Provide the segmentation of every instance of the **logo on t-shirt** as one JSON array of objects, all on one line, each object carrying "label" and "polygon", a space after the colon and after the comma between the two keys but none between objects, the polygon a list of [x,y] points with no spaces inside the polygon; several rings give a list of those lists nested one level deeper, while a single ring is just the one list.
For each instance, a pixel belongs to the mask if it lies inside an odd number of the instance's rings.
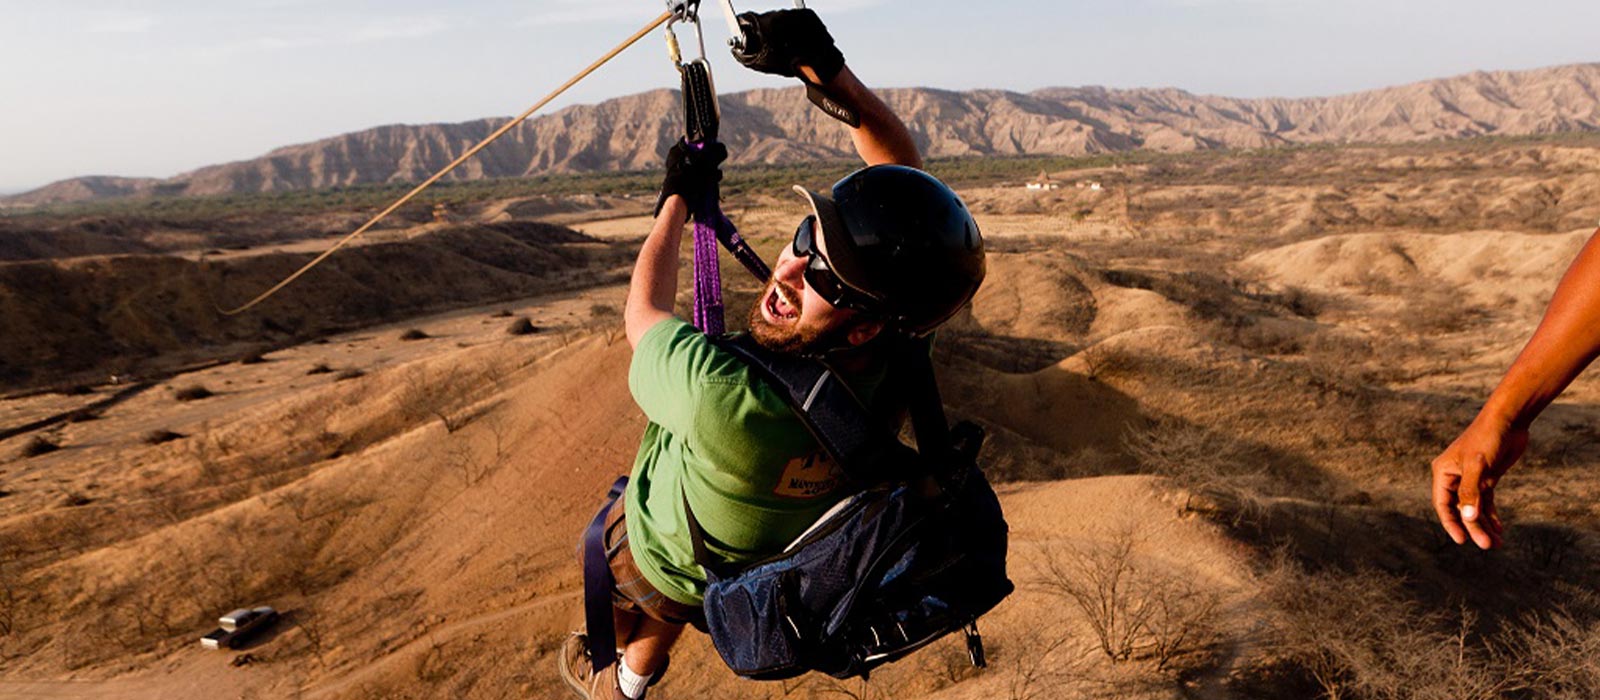
[{"label": "logo on t-shirt", "polygon": [[823,450],[806,457],[793,459],[786,466],[774,489],[774,495],[792,498],[813,498],[829,494],[839,486],[843,478],[843,471]]}]

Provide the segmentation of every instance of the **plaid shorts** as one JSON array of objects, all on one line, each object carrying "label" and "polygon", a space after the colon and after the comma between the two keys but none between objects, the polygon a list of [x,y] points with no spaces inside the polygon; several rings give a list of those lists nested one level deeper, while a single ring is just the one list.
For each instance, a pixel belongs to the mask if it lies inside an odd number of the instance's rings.
[{"label": "plaid shorts", "polygon": [[[604,539],[609,566],[614,579],[613,606],[624,611],[644,615],[656,620],[673,624],[690,624],[700,629],[704,626],[704,612],[701,607],[683,604],[664,595],[644,577],[631,553],[626,524],[624,502],[619,498],[607,515]],[[582,542],[579,551],[580,569],[582,560]]]}]

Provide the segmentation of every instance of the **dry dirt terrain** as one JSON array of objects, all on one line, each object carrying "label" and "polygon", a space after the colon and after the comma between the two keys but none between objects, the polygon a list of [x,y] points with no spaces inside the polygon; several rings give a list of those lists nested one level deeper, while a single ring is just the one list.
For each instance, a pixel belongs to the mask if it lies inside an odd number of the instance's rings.
[{"label": "dry dirt terrain", "polygon": [[[1583,378],[1535,425],[1533,449],[1503,487],[1509,547],[1489,555],[1452,546],[1432,520],[1426,494],[1427,462],[1464,426],[1535,324],[1562,271],[1600,220],[1600,150],[1589,144],[1469,142],[1447,146],[1326,148],[1194,156],[1143,165],[1051,173],[1055,191],[991,182],[962,189],[990,242],[989,277],[969,312],[940,334],[936,358],[950,412],[990,430],[983,458],[1011,523],[1010,571],[1019,591],[982,621],[991,666],[972,670],[959,640],[948,639],[859,683],[810,676],[782,684],[738,680],[698,634],[682,643],[656,698],[1585,698],[1600,695],[1596,536],[1600,531],[1600,378]],[[13,291],[0,296],[9,352],[33,374],[112,371],[85,354],[25,355],[33,347],[105,334],[107,363],[187,352],[186,363],[141,359],[137,391],[98,379],[0,400],[0,492],[0,698],[565,698],[553,655],[579,619],[575,538],[609,482],[630,466],[645,421],[627,393],[621,275],[646,221],[635,211],[548,227],[502,201],[473,210],[449,226],[403,225],[264,317],[290,313],[302,323],[268,338],[206,323],[203,304],[143,326],[94,304],[46,303]],[[776,252],[801,214],[800,203],[778,189],[745,192],[727,208],[765,254]],[[285,618],[242,650],[204,651],[196,641],[229,609],[273,604]],[[171,253],[8,263],[63,276],[90,264],[116,270],[201,264]],[[216,261],[249,276],[228,289],[257,288],[303,250]],[[395,309],[344,305],[338,322],[317,323],[328,296],[398,296],[416,301]],[[727,262],[730,321],[737,321],[756,288]],[[145,271],[100,275],[111,298]],[[420,276],[442,252],[468,262]],[[32,319],[26,340],[11,332],[14,317]]]}]

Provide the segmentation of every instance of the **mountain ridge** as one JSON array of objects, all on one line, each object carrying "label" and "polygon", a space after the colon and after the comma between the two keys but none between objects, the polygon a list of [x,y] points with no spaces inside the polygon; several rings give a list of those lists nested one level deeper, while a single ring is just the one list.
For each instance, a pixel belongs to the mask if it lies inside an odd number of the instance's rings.
[{"label": "mountain ridge", "polygon": [[[1600,130],[1600,62],[1518,71],[1484,71],[1329,97],[1291,98],[1239,98],[1196,94],[1177,88],[1052,87],[1025,92],[995,89],[959,91],[930,88],[888,88],[878,92],[906,123],[927,156],[1086,155],[1144,149],[1169,152],[1351,142],[1399,143],[1496,135],[1528,135]],[[22,206],[148,195],[202,195],[300,190],[365,184],[421,181],[507,121],[504,116],[447,124],[385,125],[310,142],[277,148],[258,158],[207,166],[167,179],[98,177],[68,179],[0,200],[7,205]],[[528,120],[445,179],[455,181],[561,173],[632,170],[656,167],[682,128],[676,90],[659,89],[586,105],[577,105]],[[852,156],[849,134],[808,104],[801,88],[759,89],[722,95],[723,134],[735,164],[790,163]]]}]

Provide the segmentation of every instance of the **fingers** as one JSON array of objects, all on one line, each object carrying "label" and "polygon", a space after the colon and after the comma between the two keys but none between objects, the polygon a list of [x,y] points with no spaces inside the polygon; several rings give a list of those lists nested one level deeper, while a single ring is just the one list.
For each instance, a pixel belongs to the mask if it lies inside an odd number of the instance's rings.
[{"label": "fingers", "polygon": [[1497,548],[1504,543],[1503,525],[1499,517],[1495,503],[1495,493],[1492,482],[1484,487],[1481,492],[1480,515],[1480,522],[1490,537],[1490,548]]},{"label": "fingers", "polygon": [[1468,534],[1456,506],[1456,489],[1460,480],[1459,474],[1450,469],[1442,457],[1435,463],[1433,481],[1433,504],[1439,521],[1451,539],[1458,545],[1466,543]]},{"label": "fingers", "polygon": [[1491,533],[1489,524],[1495,520],[1492,510],[1492,488],[1487,490],[1481,489],[1483,474],[1487,471],[1488,465],[1484,454],[1478,453],[1466,462],[1460,478],[1458,497],[1460,514],[1470,538],[1481,549],[1491,549],[1498,545],[1498,535]]}]

